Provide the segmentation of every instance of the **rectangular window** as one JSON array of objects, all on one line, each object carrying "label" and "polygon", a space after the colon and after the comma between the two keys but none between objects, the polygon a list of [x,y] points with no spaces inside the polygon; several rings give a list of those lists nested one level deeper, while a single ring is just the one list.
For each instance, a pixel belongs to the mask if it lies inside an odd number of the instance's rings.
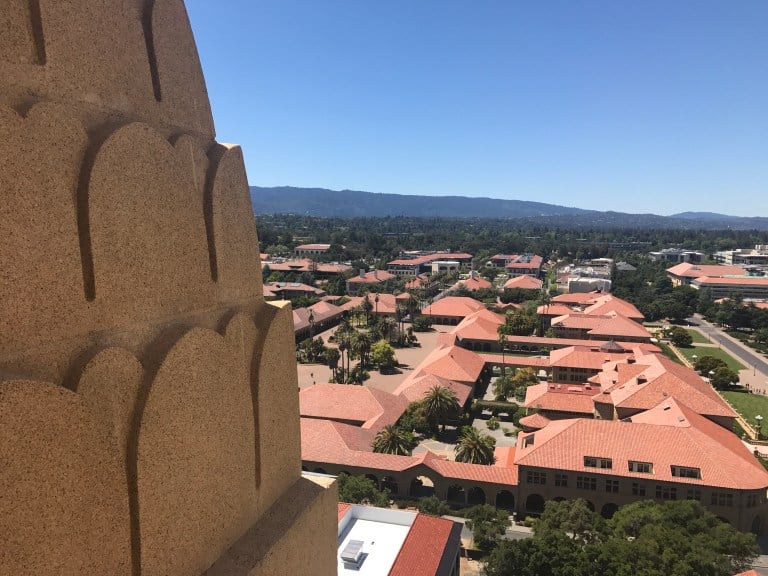
[{"label": "rectangular window", "polygon": [[619,493],[619,480],[613,480],[607,479],[605,482],[605,491],[608,493]]},{"label": "rectangular window", "polygon": [[608,458],[593,457],[589,456],[584,456],[584,466],[587,467],[606,469],[612,469],[612,459]]},{"label": "rectangular window", "polygon": [[721,506],[732,507],[733,505],[734,498],[732,493],[718,492],[713,492],[711,495],[711,505]]},{"label": "rectangular window", "polygon": [[629,461],[628,466],[630,472],[643,473],[653,474],[653,467],[652,463],[646,462],[633,461]]},{"label": "rectangular window", "polygon": [[576,483],[577,489],[590,490],[595,491],[597,486],[596,478],[584,476],[577,476]]},{"label": "rectangular window", "polygon": [[531,484],[546,485],[546,472],[534,471],[527,471],[527,483]]},{"label": "rectangular window", "polygon": [[665,485],[656,485],[656,498],[664,500],[676,500],[677,498],[676,487],[673,487]]},{"label": "rectangular window", "polygon": [[697,488],[688,488],[687,490],[687,494],[686,499],[691,500],[696,500],[700,501],[701,499],[701,490]]},{"label": "rectangular window", "polygon": [[685,467],[672,465],[671,470],[672,476],[677,477],[690,478],[701,479],[701,472],[699,468]]},{"label": "rectangular window", "polygon": [[555,486],[563,487],[567,487],[568,485],[568,475],[566,474],[560,473],[556,473],[555,476]]},{"label": "rectangular window", "polygon": [[635,482],[632,485],[632,495],[637,496],[646,497],[646,488],[644,484]]}]

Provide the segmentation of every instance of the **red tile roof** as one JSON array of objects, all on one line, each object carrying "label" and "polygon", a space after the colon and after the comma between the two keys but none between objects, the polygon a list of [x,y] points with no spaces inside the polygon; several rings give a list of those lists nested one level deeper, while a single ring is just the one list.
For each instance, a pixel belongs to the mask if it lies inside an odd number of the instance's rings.
[{"label": "red tile roof", "polygon": [[524,407],[548,411],[590,415],[594,415],[594,406],[592,398],[600,392],[600,388],[543,382],[527,387]]},{"label": "red tile roof", "polygon": [[274,262],[272,261],[262,262],[263,265],[267,265],[272,272],[278,271],[289,272],[293,271],[302,272],[310,272],[314,270],[321,273],[343,273],[352,270],[351,266],[343,264],[315,263],[309,259],[297,259],[295,260],[280,262]]},{"label": "red tile roof", "polygon": [[458,346],[446,346],[436,348],[422,361],[414,371],[414,376],[432,374],[446,379],[473,385],[480,375],[485,365],[484,359],[479,355]]},{"label": "red tile roof", "polygon": [[357,425],[377,432],[387,425],[394,424],[406,409],[407,403],[405,398],[376,389],[363,386],[353,386],[338,384],[317,384],[300,390],[300,413],[302,417],[339,421]]},{"label": "red tile roof", "polygon": [[573,309],[565,304],[555,303],[547,304],[537,307],[537,314],[543,316],[549,316],[554,317],[561,316],[573,313]]},{"label": "red tile roof", "polygon": [[591,292],[587,293],[567,293],[558,295],[551,298],[552,302],[565,304],[568,305],[582,305],[592,302],[595,298],[605,295],[601,292]]},{"label": "red tile roof", "polygon": [[387,281],[398,277],[384,270],[375,270],[367,272],[362,276],[359,274],[346,280],[348,283],[373,284]]},{"label": "red tile roof", "polygon": [[613,339],[618,340],[622,338],[642,338],[650,341],[651,335],[642,325],[617,313],[613,312],[605,315],[582,314],[572,313],[554,318],[550,321],[553,329],[561,328],[583,330],[589,335],[598,338]]},{"label": "red tile roof", "polygon": [[524,275],[509,279],[503,286],[504,289],[542,290],[543,282],[540,280],[531,276]]},{"label": "red tile roof", "polygon": [[635,353],[636,363],[629,364],[624,360],[605,364],[603,371],[594,378],[603,386],[601,395],[595,398],[596,402],[611,404],[619,408],[635,410],[648,410],[669,396],[684,399],[688,407],[700,414],[708,416],[721,416],[733,418],[736,414],[714,389],[693,370],[676,363],[662,355]]},{"label": "red tile roof", "polygon": [[435,386],[439,386],[447,388],[453,391],[456,395],[460,406],[464,406],[472,393],[472,387],[466,384],[442,378],[433,374],[418,374],[415,370],[410,376],[406,378],[394,392],[394,394],[403,396],[407,399],[409,403],[423,400],[426,394]]},{"label": "red tile roof", "polygon": [[454,522],[450,520],[431,516],[419,513],[416,517],[387,576],[433,576],[438,572],[444,551],[450,539],[454,526]]},{"label": "red tile roof", "polygon": [[678,277],[695,278],[706,276],[715,277],[734,275],[738,276],[746,273],[745,269],[739,266],[721,265],[707,265],[688,263],[681,263],[666,269],[667,273]]},{"label": "red tile roof", "polygon": [[338,519],[339,521],[345,516],[347,512],[351,507],[352,505],[348,503],[339,502],[338,505]]},{"label": "red tile roof", "polygon": [[423,315],[443,317],[459,317],[463,318],[486,307],[483,304],[469,297],[448,296],[439,300],[428,306],[421,311]]},{"label": "red tile roof", "polygon": [[519,422],[524,429],[541,429],[548,425],[551,421],[550,419],[543,415],[539,413],[534,413],[534,414],[520,418]]},{"label": "red tile roof", "polygon": [[695,279],[693,283],[698,285],[709,286],[768,286],[768,277],[746,277],[742,276],[737,278],[701,277]]},{"label": "red tile roof", "polygon": [[453,289],[457,290],[462,288],[466,290],[473,291],[484,289],[492,288],[493,284],[489,281],[481,277],[477,276],[458,281],[452,288]]},{"label": "red tile roof", "polygon": [[[637,478],[645,478],[656,481],[669,481],[743,490],[768,488],[768,473],[736,436],[673,398],[668,398],[652,409],[653,414],[632,418],[632,422],[609,420],[573,419],[554,421],[540,431],[519,434],[515,460],[517,465]],[[584,466],[584,455],[612,459],[612,468],[604,470]],[[700,469],[702,478],[684,478],[672,475],[673,465]],[[629,471],[629,460],[653,463],[652,474]],[[526,438],[534,435],[535,441],[526,445]],[[670,416],[657,414],[670,411]]]},{"label": "red tile roof", "polygon": [[559,367],[580,368],[598,370],[602,368],[605,362],[619,360],[631,356],[632,352],[607,352],[595,348],[584,346],[573,346],[551,351],[549,355],[550,366]]},{"label": "red tile roof", "polygon": [[[551,347],[582,346],[587,345],[584,339],[551,338],[530,336],[508,336],[507,340],[510,344],[523,345],[534,345],[540,347]],[[627,342],[615,341],[616,344],[627,350],[633,350],[638,349],[644,352],[657,353],[662,351],[658,346],[649,343]],[[607,344],[612,340],[589,340],[588,345],[598,348],[603,345]]]},{"label": "red tile roof", "polygon": [[434,253],[432,254],[420,255],[410,259],[398,259],[388,262],[388,265],[395,266],[402,265],[400,266],[422,265],[437,260],[464,260],[471,259],[473,255],[466,253]]},{"label": "red tile roof", "polygon": [[296,246],[294,250],[328,250],[331,246],[330,244],[316,243],[311,243],[309,244],[305,244]]}]

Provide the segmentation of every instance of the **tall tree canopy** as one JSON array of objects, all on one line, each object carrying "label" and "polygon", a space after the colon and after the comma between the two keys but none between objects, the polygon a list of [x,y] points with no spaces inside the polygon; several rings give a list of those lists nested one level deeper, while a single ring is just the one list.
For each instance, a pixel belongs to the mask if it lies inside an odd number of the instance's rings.
[{"label": "tall tree canopy", "polygon": [[668,501],[661,504],[651,501],[641,501],[622,507],[610,520],[605,521],[587,508],[582,500],[558,502],[548,502],[542,515],[535,525],[533,539],[501,542],[491,555],[485,569],[486,576],[626,576],[731,576],[747,569],[759,552],[753,535],[737,531],[730,525],[719,520],[696,500]]}]

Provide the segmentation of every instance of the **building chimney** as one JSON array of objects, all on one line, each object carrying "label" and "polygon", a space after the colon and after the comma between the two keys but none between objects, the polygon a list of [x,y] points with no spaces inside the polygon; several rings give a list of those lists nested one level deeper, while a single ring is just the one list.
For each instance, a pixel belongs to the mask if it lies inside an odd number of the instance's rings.
[{"label": "building chimney", "polygon": [[359,274],[361,278],[364,278],[366,273],[365,269],[359,269]]}]

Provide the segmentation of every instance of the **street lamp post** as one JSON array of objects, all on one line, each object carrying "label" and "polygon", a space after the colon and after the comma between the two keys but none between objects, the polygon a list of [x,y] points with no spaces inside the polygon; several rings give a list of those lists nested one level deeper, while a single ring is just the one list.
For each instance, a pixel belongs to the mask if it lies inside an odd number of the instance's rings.
[{"label": "street lamp post", "polygon": [[713,385],[712,381],[715,374],[714,370],[711,370],[708,372],[710,385]]},{"label": "street lamp post", "polygon": [[755,417],[756,426],[757,430],[757,436],[758,440],[760,439],[761,435],[761,426],[763,418],[762,416],[758,414]]}]

